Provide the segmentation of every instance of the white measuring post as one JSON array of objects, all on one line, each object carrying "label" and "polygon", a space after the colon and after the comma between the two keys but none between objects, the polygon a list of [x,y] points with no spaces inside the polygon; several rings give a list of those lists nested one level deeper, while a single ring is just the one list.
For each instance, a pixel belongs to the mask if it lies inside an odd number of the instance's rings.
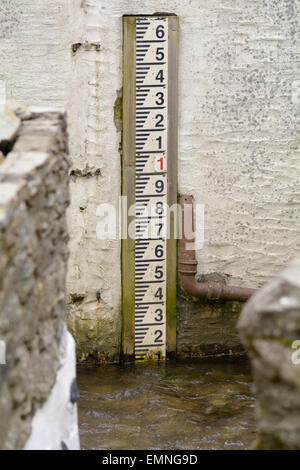
[{"label": "white measuring post", "polygon": [[125,357],[137,360],[154,359],[165,360],[167,352],[173,353],[176,346],[176,278],[176,242],[174,238],[174,225],[168,216],[168,207],[176,202],[177,144],[177,50],[178,18],[174,16],[137,16],[124,18],[123,150],[123,195],[127,195],[129,205],[135,204],[134,216],[135,232],[134,240],[124,240],[122,257],[123,261],[123,352]]}]

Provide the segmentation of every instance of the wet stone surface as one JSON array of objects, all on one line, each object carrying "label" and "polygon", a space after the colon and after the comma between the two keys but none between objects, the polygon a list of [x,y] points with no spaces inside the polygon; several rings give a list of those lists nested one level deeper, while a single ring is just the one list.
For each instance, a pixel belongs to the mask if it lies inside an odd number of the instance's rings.
[{"label": "wet stone surface", "polygon": [[78,367],[78,384],[80,392],[79,413],[81,449],[101,449],[120,450],[143,449],[147,450],[156,449],[164,450],[173,449],[246,449],[251,447],[256,438],[254,415],[254,399],[248,362],[243,361],[235,364],[213,363],[195,363],[185,364],[124,366]]}]

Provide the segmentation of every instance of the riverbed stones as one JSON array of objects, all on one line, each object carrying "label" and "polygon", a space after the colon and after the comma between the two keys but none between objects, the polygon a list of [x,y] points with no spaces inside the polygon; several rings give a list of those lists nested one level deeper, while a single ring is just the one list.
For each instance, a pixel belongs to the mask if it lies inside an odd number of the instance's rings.
[{"label": "riverbed stones", "polygon": [[286,270],[270,282],[250,299],[244,308],[238,322],[238,326],[243,342],[247,349],[251,359],[254,378],[255,391],[257,400],[256,405],[257,424],[259,437],[255,447],[259,449],[300,449],[300,348],[300,296],[300,260],[297,260]]}]

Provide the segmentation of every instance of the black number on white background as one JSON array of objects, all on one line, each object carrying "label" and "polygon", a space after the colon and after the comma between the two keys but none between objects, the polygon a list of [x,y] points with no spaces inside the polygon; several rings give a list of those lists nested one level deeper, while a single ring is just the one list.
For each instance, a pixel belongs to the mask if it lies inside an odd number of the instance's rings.
[{"label": "black number on white background", "polygon": [[157,25],[156,32],[156,36],[159,40],[160,39],[164,38],[165,34],[164,26],[163,25],[159,25],[158,27]]},{"label": "black number on white background", "polygon": [[165,56],[164,53],[164,48],[160,47],[156,49],[156,60],[161,61],[163,60]]},{"label": "black number on white background", "polygon": [[157,92],[156,95],[157,99],[158,98],[155,103],[159,106],[163,105],[164,103],[164,93],[162,92]]},{"label": "black number on white background", "polygon": [[160,330],[159,330],[155,331],[155,333],[156,337],[154,341],[156,343],[160,343],[162,342],[161,339],[163,335],[163,332]]}]

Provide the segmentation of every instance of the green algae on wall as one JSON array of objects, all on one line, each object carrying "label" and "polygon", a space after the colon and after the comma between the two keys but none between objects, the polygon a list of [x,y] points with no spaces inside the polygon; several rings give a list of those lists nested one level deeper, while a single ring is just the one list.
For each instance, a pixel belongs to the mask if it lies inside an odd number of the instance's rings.
[{"label": "green algae on wall", "polygon": [[[76,342],[77,358],[79,362],[89,361],[103,363],[105,362],[112,363],[119,361],[120,348],[119,343],[116,339],[116,336],[120,338],[120,330],[121,326],[116,326],[115,321],[113,316],[103,315],[101,309],[103,302],[97,291],[95,298],[87,294],[77,294],[74,302],[74,293],[69,300],[67,306],[67,315],[68,327]],[[85,299],[80,301],[76,299]]]},{"label": "green algae on wall", "polygon": [[117,91],[117,97],[114,104],[114,121],[116,128],[118,132],[121,132],[122,128],[123,101],[122,90],[122,89],[118,90]]},{"label": "green algae on wall", "polygon": [[243,304],[236,301],[228,301],[208,302],[202,299],[197,299],[188,295],[180,288],[177,303],[177,357],[186,359],[225,356],[236,356],[245,355],[245,351],[241,343],[236,326]]}]

